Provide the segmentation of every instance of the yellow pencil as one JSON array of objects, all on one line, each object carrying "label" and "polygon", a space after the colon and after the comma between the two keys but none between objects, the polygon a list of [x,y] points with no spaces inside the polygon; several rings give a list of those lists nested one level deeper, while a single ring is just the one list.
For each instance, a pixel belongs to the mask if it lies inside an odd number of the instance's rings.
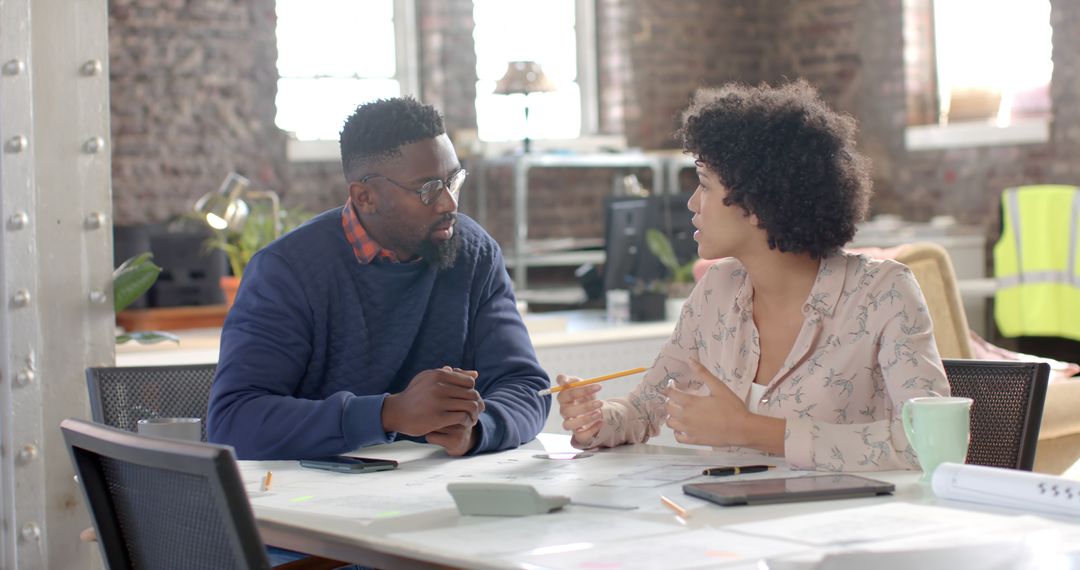
[{"label": "yellow pencil", "polygon": [[540,397],[579,387],[622,377],[647,371],[647,368],[642,367],[623,371],[570,383],[565,385],[558,385],[547,389],[539,390],[537,393]]},{"label": "yellow pencil", "polygon": [[682,507],[670,499],[665,496],[661,495],[660,498],[662,504],[674,512],[680,517],[684,519],[689,518],[689,513]]}]

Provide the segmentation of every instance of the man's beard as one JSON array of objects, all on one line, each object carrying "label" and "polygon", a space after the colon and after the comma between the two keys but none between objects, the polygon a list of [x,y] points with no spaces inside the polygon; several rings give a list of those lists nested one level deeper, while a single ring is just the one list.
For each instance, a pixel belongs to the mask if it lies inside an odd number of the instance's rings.
[{"label": "man's beard", "polygon": [[[449,240],[443,241],[437,243],[430,238],[430,228],[428,234],[428,238],[423,240],[420,244],[417,252],[423,260],[431,266],[438,270],[445,270],[453,267],[458,255],[460,248],[460,241],[458,232],[455,224],[453,232]],[[432,226],[433,227],[445,222],[447,220],[441,220]]]}]

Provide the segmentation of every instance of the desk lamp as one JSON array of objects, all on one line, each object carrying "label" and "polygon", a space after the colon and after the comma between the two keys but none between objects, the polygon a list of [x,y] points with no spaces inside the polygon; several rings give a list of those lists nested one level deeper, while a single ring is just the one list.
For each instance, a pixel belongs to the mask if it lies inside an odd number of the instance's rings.
[{"label": "desk lamp", "polygon": [[274,221],[273,228],[275,238],[279,236],[281,228],[280,209],[280,200],[276,192],[269,190],[264,191],[252,190],[250,181],[238,173],[230,172],[218,190],[204,194],[194,205],[194,210],[203,216],[207,224],[215,230],[241,231],[250,212],[250,208],[244,198],[253,199],[267,199],[271,205],[271,216]]},{"label": "desk lamp", "polygon": [[528,94],[536,92],[550,92],[555,90],[555,86],[545,75],[538,63],[531,61],[510,61],[503,77],[498,80],[493,93],[502,95],[521,94],[525,96],[524,104],[525,120],[525,136],[523,142],[523,153],[530,153],[530,140],[528,134],[528,121],[529,113]]}]

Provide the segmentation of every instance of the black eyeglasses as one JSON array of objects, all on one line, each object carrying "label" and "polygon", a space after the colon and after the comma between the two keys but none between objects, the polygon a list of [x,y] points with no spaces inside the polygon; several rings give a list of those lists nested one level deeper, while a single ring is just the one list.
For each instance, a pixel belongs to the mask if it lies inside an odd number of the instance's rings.
[{"label": "black eyeglasses", "polygon": [[381,178],[386,180],[401,189],[418,194],[422,202],[426,205],[432,204],[439,196],[441,191],[445,188],[456,203],[458,199],[459,192],[468,173],[465,169],[459,169],[448,178],[445,182],[439,179],[431,180],[423,184],[420,188],[416,189],[409,188],[381,174],[374,173],[363,176],[359,181],[363,183],[375,178]]}]

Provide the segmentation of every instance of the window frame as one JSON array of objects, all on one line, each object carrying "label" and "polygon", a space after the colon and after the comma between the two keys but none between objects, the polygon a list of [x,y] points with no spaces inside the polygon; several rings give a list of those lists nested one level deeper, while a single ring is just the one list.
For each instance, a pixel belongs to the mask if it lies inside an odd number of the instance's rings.
[{"label": "window frame", "polygon": [[[402,96],[420,96],[418,29],[416,18],[416,0],[393,0],[394,39],[395,43],[395,72],[393,79],[398,82]],[[288,136],[286,144],[286,156],[290,162],[324,162],[339,158],[340,154],[339,141],[326,139],[318,140],[301,140]]]},{"label": "window frame", "polygon": [[[1005,126],[999,126],[982,121],[972,121],[952,122],[945,124],[936,123],[916,125],[906,125],[904,135],[905,149],[909,151],[919,151],[1011,145],[1044,144],[1050,141],[1050,125],[1053,115],[1053,102],[1048,116],[1016,120]],[[934,74],[938,74],[938,64],[935,39],[930,40],[935,46],[933,56]],[[930,10],[936,10],[935,4],[940,0],[929,0]],[[937,105],[940,110],[941,102],[937,100]],[[935,85],[941,80],[935,77]],[[936,21],[933,27],[937,27]]]},{"label": "window frame", "polygon": [[[581,117],[580,133],[577,137],[560,139],[530,139],[534,153],[552,149],[579,152],[595,152],[601,149],[625,149],[627,146],[624,134],[604,134],[600,133],[598,69],[599,71],[596,0],[575,0],[575,36],[577,44],[577,83],[579,88]],[[501,141],[482,141],[485,156],[500,156],[521,147],[521,139]]]}]

